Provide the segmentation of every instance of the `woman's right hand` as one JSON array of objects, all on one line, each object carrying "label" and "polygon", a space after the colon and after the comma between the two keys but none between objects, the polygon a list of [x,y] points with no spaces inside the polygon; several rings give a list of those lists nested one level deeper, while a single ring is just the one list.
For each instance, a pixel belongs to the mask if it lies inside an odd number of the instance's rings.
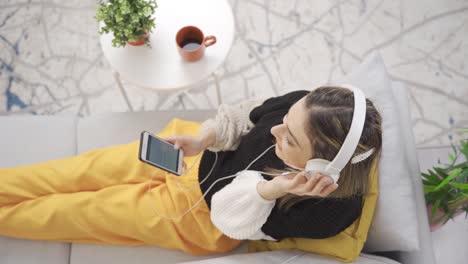
[{"label": "woman's right hand", "polygon": [[198,154],[216,143],[216,133],[215,129],[211,128],[204,131],[198,136],[176,135],[168,136],[162,138],[165,140],[175,145],[175,148],[180,148],[184,151],[184,156],[194,156]]},{"label": "woman's right hand", "polygon": [[180,149],[179,148],[183,150],[184,156],[194,156],[198,154],[206,148],[203,141],[201,137],[197,136],[177,135],[171,135],[173,136],[161,137],[166,141],[172,143],[176,149]]}]

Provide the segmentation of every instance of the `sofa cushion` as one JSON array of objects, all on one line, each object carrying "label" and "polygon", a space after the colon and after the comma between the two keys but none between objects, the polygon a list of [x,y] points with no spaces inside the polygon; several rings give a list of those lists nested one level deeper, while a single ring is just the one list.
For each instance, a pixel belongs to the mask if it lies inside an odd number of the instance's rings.
[{"label": "sofa cushion", "polygon": [[[0,116],[0,167],[10,167],[35,163],[72,156],[76,153],[76,128],[77,118],[73,116],[64,115],[60,116]],[[35,263],[54,264],[64,264],[68,263],[70,247],[68,243],[23,240],[4,237],[0,237],[0,263],[5,264]]]},{"label": "sofa cushion", "polygon": [[247,251],[247,243],[244,243],[239,247],[227,254],[223,254],[204,256],[193,256],[180,251],[172,250],[156,247],[138,247],[122,246],[100,245],[95,245],[81,244],[73,243],[71,253],[70,264],[80,264],[84,263],[89,264],[101,264],[105,263],[120,264],[138,263],[165,264],[179,263],[186,261],[202,260],[237,254],[246,253]]},{"label": "sofa cushion", "polygon": [[139,139],[141,131],[145,130],[153,133],[157,132],[165,126],[172,119],[176,117],[185,120],[202,121],[215,115],[217,111],[211,110],[199,110],[195,111],[170,111],[144,112],[130,113],[132,112],[102,114],[83,118],[79,120],[77,128],[77,153],[79,154],[92,149],[130,142]]},{"label": "sofa cushion", "polygon": [[[298,250],[277,250],[279,251],[267,252],[263,252],[244,254],[240,254],[198,261],[182,262],[185,264],[235,264],[239,263],[260,264],[280,264],[284,263],[307,264],[311,263],[316,264],[341,264],[342,262]],[[361,254],[357,260],[352,263],[361,264],[399,264],[397,262],[387,258],[365,254]]]},{"label": "sofa cushion", "polygon": [[38,264],[68,264],[69,262],[70,244],[64,243],[40,241],[24,240],[4,237],[0,237],[0,264],[32,264],[30,263]]},{"label": "sofa cushion", "polygon": [[71,156],[76,153],[76,131],[77,117],[68,115],[63,115],[59,116],[0,116],[0,147],[0,167],[18,166]]}]

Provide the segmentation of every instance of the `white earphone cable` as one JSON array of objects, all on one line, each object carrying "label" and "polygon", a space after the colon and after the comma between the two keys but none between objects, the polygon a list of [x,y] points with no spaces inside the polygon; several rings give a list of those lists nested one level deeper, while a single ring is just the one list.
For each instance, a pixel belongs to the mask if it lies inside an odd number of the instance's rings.
[{"label": "white earphone cable", "polygon": [[[254,160],[243,170],[235,174],[220,178],[213,182],[207,190],[202,196],[195,204],[182,214],[177,217],[171,217],[160,215],[156,209],[157,208],[153,208],[155,214],[160,217],[169,220],[176,221],[184,216],[194,208],[200,203],[215,184],[220,181],[226,179],[234,177],[239,173],[246,170],[256,161],[275,145],[273,145],[268,148]],[[218,156],[215,151],[215,161],[210,171],[203,181],[198,184],[201,185],[211,174],[216,164]],[[154,175],[152,174],[149,180],[148,189],[147,193],[151,199],[151,189]],[[185,171],[182,175],[184,175],[189,172],[198,161],[193,163],[189,170]],[[264,174],[271,175],[284,175],[282,174],[274,174],[258,171]],[[176,178],[176,182],[180,189],[185,192],[181,187],[179,182]],[[155,200],[150,199],[150,203]],[[200,158],[201,156],[203,154],[200,154]],[[160,173],[160,171],[157,172]]]},{"label": "white earphone cable", "polygon": [[[160,215],[156,209],[157,208],[153,208],[155,214],[160,217],[169,220],[176,221],[184,216],[193,209],[200,203],[215,184],[219,181],[237,176],[237,174],[246,170],[255,162],[265,154],[269,150],[276,145],[273,145],[268,148],[249,164],[244,170],[240,171],[235,174],[220,178],[213,182],[207,190],[202,196],[195,204],[182,214],[177,217],[171,217]],[[366,159],[373,153],[373,148],[371,150],[359,155],[354,158],[351,163],[354,164]],[[213,152],[215,153],[215,160],[212,167],[209,172],[207,176],[201,182],[196,184],[196,186],[199,186],[205,182],[211,174],[217,162],[218,156],[217,152]],[[148,185],[148,190],[147,192],[150,198],[150,203],[152,203],[151,194],[151,189],[154,175],[152,174],[150,177]],[[199,156],[189,169],[183,172],[182,175],[186,175],[193,167],[198,161],[203,154],[204,153],[200,153]],[[187,193],[186,189],[191,191],[192,187],[188,188],[182,188],[182,187],[178,179],[175,179],[177,185],[183,192]],[[256,171],[269,175],[284,175],[289,173],[275,174],[267,173],[262,171]],[[156,172],[160,174],[160,171]]]}]

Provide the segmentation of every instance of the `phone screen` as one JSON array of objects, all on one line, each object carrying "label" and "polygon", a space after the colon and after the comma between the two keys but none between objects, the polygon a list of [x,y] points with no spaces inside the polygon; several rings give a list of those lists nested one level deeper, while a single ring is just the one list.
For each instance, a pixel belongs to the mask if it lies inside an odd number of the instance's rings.
[{"label": "phone screen", "polygon": [[177,172],[179,160],[179,150],[174,149],[173,145],[170,144],[156,138],[149,136],[148,139],[148,143],[147,154],[146,159],[151,162],[158,165],[173,171]]}]

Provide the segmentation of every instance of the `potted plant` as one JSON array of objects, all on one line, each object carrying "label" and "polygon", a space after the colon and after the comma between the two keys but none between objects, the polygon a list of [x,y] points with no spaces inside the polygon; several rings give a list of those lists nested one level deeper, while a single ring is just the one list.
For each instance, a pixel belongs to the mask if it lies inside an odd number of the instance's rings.
[{"label": "potted plant", "polygon": [[[428,210],[428,214],[431,231],[435,231],[445,224],[450,219],[464,212],[468,216],[468,139],[462,139],[459,146],[452,145],[453,153],[449,153],[450,164],[445,164],[445,166],[435,166],[426,173],[422,173],[425,197]],[[462,134],[468,132],[467,130],[461,132]]]},{"label": "potted plant", "polygon": [[99,6],[96,12],[96,20],[104,23],[99,31],[99,34],[112,32],[114,36],[111,44],[115,47],[121,47],[126,45],[127,43],[131,45],[141,45],[145,44],[150,47],[149,36],[155,25],[154,19],[152,16],[157,7],[156,0],[98,0]]}]

